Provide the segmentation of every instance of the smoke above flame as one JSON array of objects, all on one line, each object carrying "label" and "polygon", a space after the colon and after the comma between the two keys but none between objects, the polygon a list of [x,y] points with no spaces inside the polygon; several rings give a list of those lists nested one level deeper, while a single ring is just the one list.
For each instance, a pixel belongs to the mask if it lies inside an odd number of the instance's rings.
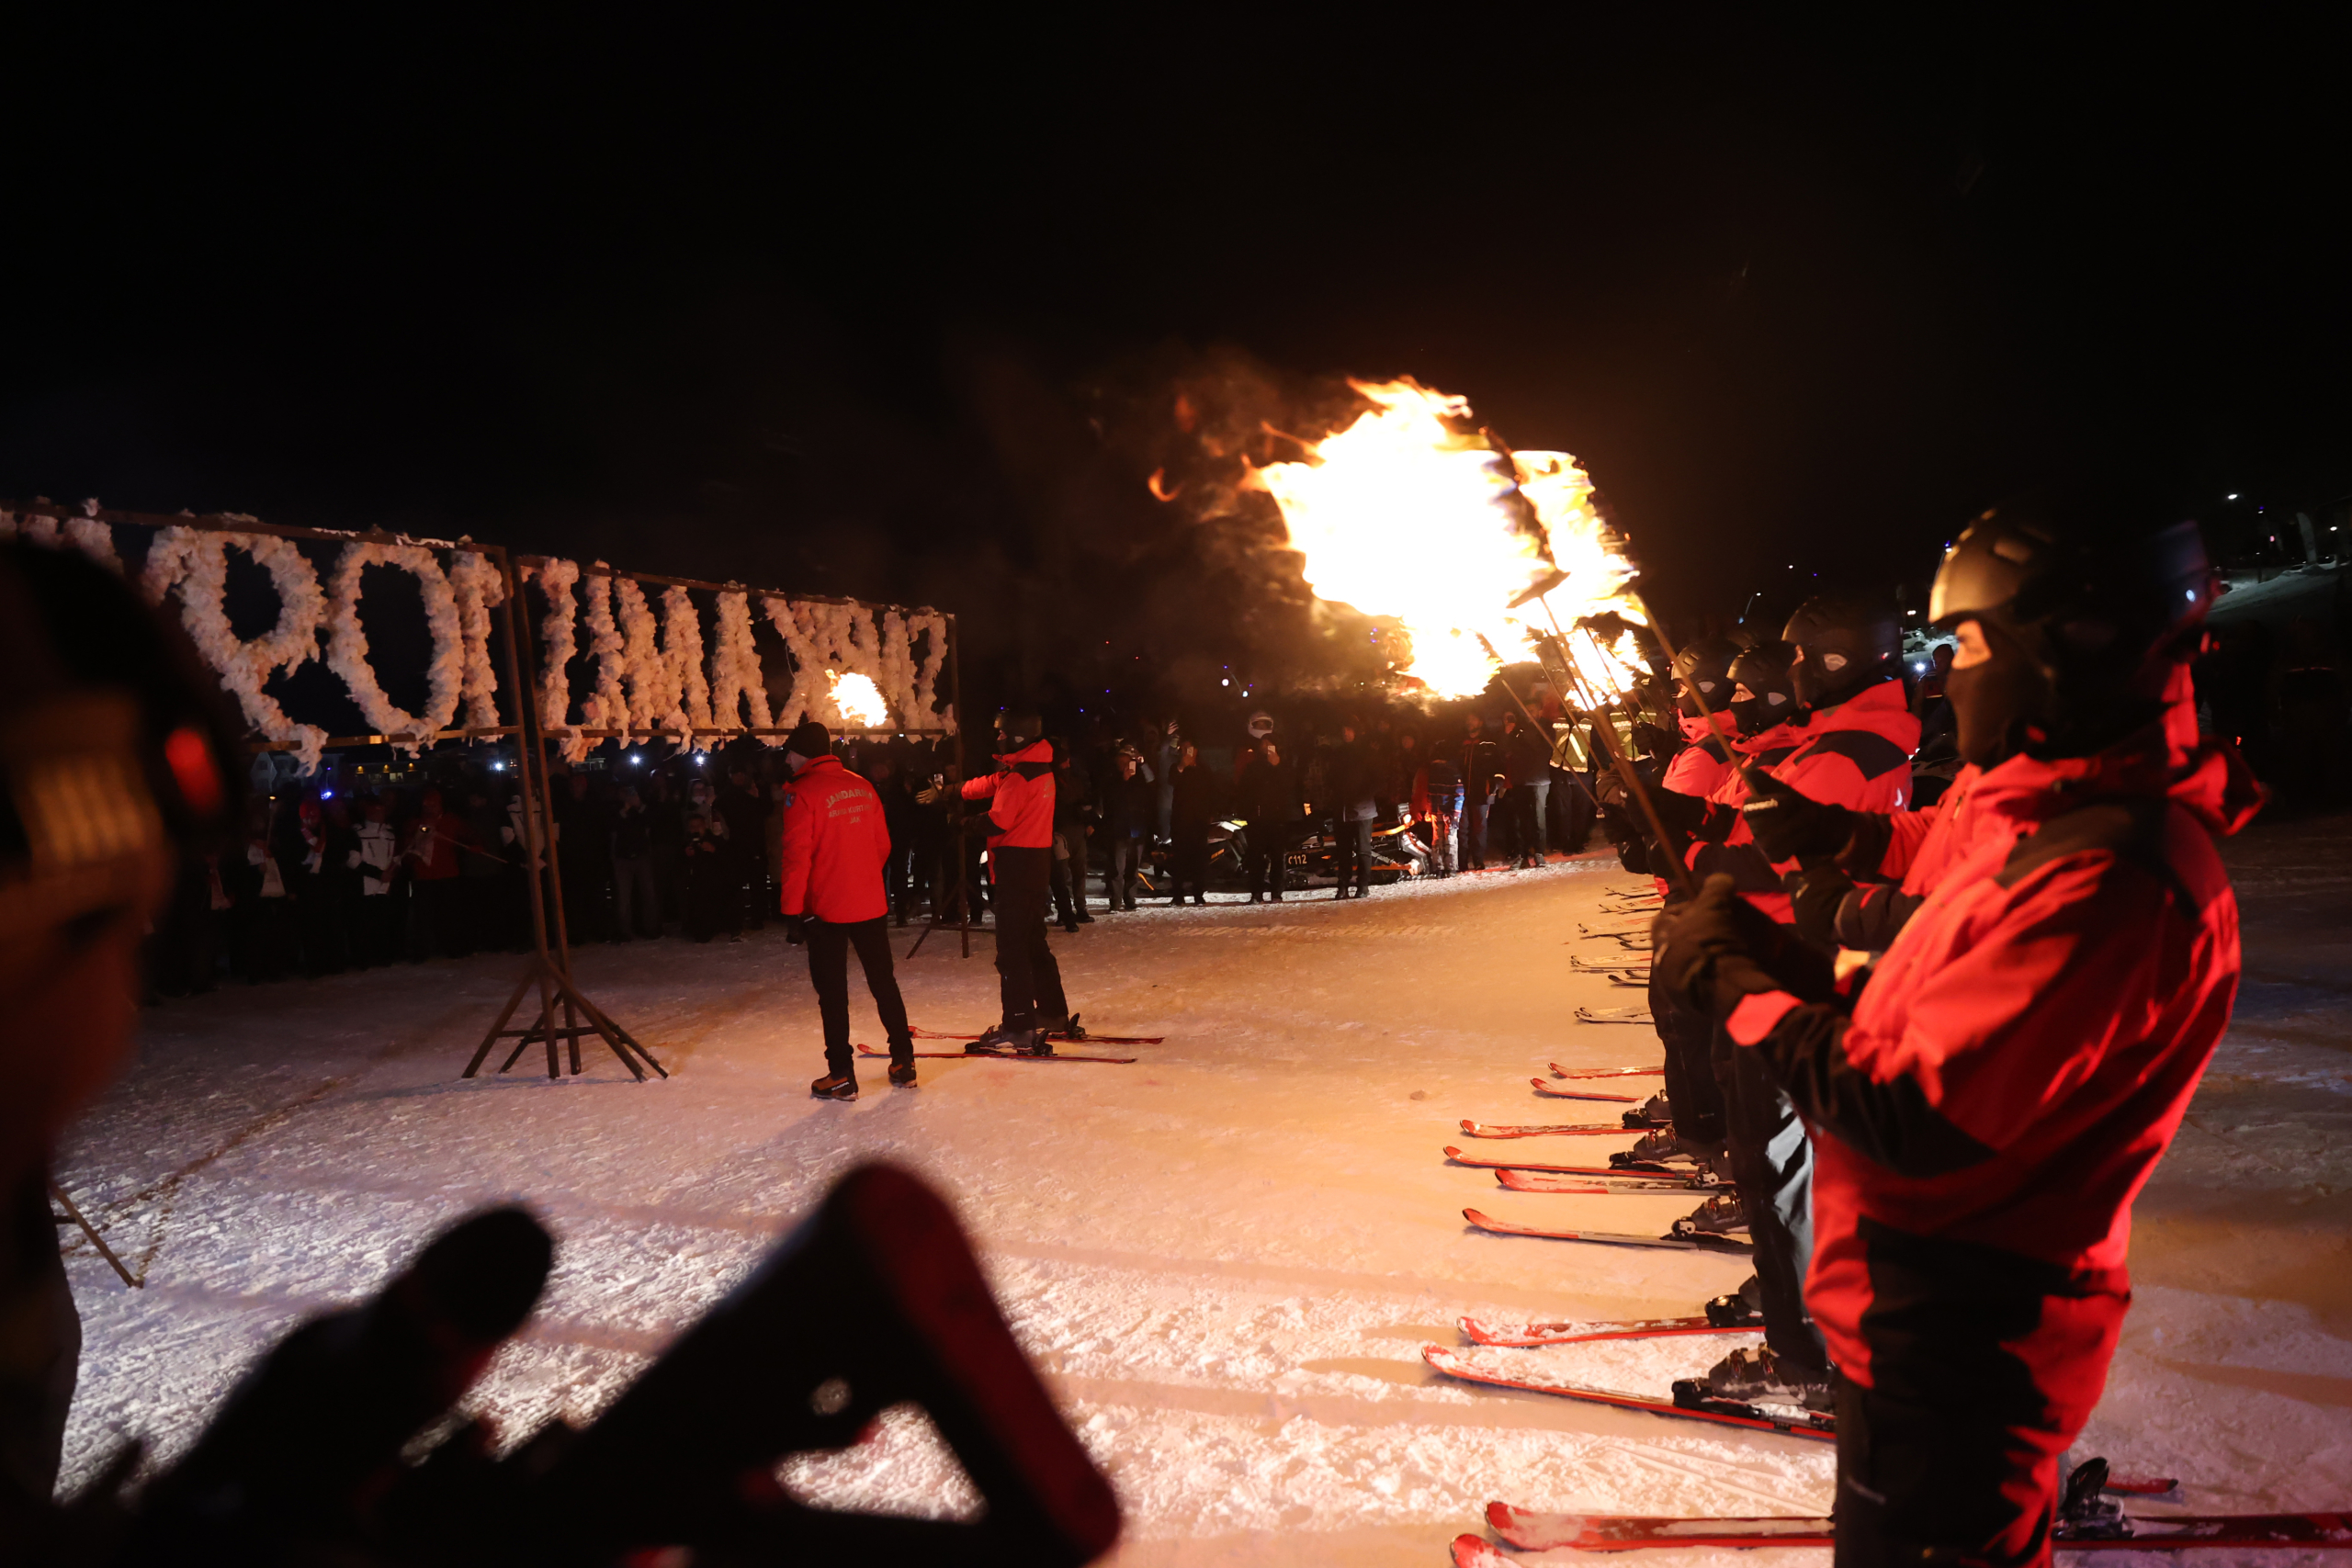
[{"label": "smoke above flame", "polygon": [[[1469,401],[1403,380],[1349,385],[1373,405],[1341,431],[1305,446],[1307,459],[1250,468],[1243,482],[1273,497],[1315,596],[1401,625],[1410,639],[1409,656],[1396,667],[1441,696],[1469,696],[1483,691],[1505,660],[1530,658],[1531,634],[1608,611],[1638,622],[1638,606],[1622,592],[1634,573],[1620,541],[1593,507],[1591,482],[1566,453],[1503,451],[1472,423]],[[1632,671],[1596,638],[1579,633],[1569,639],[1579,674],[1612,694],[1631,687]]]},{"label": "smoke above flame", "polygon": [[888,719],[888,708],[876,682],[865,673],[842,671],[829,669],[826,672],[834,704],[849,725],[869,729],[884,728]]}]

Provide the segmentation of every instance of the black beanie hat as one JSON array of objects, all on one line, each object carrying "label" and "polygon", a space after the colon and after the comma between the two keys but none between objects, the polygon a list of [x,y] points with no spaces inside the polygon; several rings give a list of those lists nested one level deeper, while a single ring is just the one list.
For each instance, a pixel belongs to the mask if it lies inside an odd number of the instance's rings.
[{"label": "black beanie hat", "polygon": [[829,754],[831,748],[831,735],[822,724],[814,720],[804,720],[793,729],[786,741],[786,750],[811,760]]}]

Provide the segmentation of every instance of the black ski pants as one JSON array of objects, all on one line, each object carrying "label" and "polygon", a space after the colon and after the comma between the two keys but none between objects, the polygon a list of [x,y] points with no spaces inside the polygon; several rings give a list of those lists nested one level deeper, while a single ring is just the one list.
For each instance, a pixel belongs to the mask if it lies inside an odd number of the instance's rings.
[{"label": "black ski pants", "polygon": [[1002,1021],[1009,1028],[1023,1028],[1067,1017],[1069,1010],[1057,962],[1049,950],[1046,917],[1054,862],[1050,848],[995,848],[989,851],[995,879],[992,894],[997,968],[1000,974]]},{"label": "black ski pants", "polygon": [[1713,1061],[1725,1108],[1725,1126],[1732,1172],[1749,1228],[1768,1342],[1776,1356],[1815,1373],[1828,1369],[1826,1345],[1806,1307],[1803,1292],[1813,1247],[1810,1188],[1814,1174],[1808,1133],[1791,1102],[1771,1077],[1758,1052],[1740,1047],[1719,1027],[1713,1032]]},{"label": "black ski pants", "polygon": [[1840,1377],[1838,1382],[1834,1568],[1916,1568],[1937,1562],[2016,1568],[2050,1562],[2051,1525],[2060,1483],[2050,1443],[2030,1430],[2005,1425],[1993,1398],[1927,1399],[1895,1397]]},{"label": "black ski pants", "polygon": [[1665,1086],[1677,1135],[1691,1146],[1721,1150],[1726,1142],[1724,1095],[1717,1080],[1713,1056],[1714,1032],[1713,1019],[1693,1010],[1687,1001],[1658,979],[1654,969],[1647,988],[1654,1025],[1664,1047]]},{"label": "black ski pants", "polygon": [[855,1059],[851,1043],[847,990],[847,957],[854,946],[876,1009],[894,1064],[912,1061],[913,1045],[904,1003],[895,978],[887,917],[864,921],[839,923],[810,919],[804,922],[809,976],[819,1002],[828,1071],[833,1076],[855,1077]]}]

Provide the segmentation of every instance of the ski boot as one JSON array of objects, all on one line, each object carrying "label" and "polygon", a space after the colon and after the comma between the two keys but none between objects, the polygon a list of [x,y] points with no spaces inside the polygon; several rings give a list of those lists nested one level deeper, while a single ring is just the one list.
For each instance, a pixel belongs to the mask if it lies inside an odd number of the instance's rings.
[{"label": "ski boot", "polygon": [[1697,1382],[1702,1396],[1736,1404],[1777,1405],[1823,1413],[1834,1411],[1834,1382],[1828,1371],[1810,1372],[1784,1364],[1767,1345],[1734,1350]]},{"label": "ski boot", "polygon": [[1671,1123],[1654,1129],[1640,1139],[1629,1149],[1610,1154],[1609,1160],[1612,1168],[1675,1161],[1688,1161],[1690,1157],[1676,1137]]},{"label": "ski boot", "polygon": [[1713,1298],[1706,1303],[1705,1315],[1712,1325],[1727,1328],[1761,1325],[1762,1319],[1760,1279],[1751,1275],[1736,1292]]},{"label": "ski boot", "polygon": [[854,1076],[831,1074],[813,1082],[811,1086],[812,1097],[847,1102],[855,1101],[859,1096],[858,1087]]},{"label": "ski boot", "polygon": [[1675,1220],[1670,1233],[1678,1237],[1695,1238],[1704,1235],[1720,1235],[1747,1230],[1749,1224],[1743,1207],[1736,1194],[1718,1194],[1707,1199],[1690,1215]]},{"label": "ski boot", "polygon": [[2065,1482],[2054,1526],[2057,1540],[2109,1540],[2129,1538],[2133,1532],[2132,1521],[2122,1514],[2120,1505],[2102,1495],[2110,1476],[2107,1461],[2094,1457],[2075,1467]]},{"label": "ski boot", "polygon": [[1063,1016],[1040,1020],[1037,1028],[1039,1033],[1073,1042],[1084,1041],[1087,1037],[1079,1014],[1071,1013]]},{"label": "ski boot", "polygon": [[1000,1023],[964,1046],[965,1054],[989,1055],[1036,1054],[1036,1046],[1044,1041],[1041,1032],[1034,1026]]},{"label": "ski boot", "polygon": [[913,1061],[893,1062],[888,1071],[888,1081],[895,1087],[911,1087],[917,1083],[917,1070]]},{"label": "ski boot", "polygon": [[1623,1124],[1626,1129],[1638,1131],[1672,1126],[1672,1118],[1669,1103],[1666,1095],[1659,1093],[1652,1096],[1640,1105],[1623,1113]]}]

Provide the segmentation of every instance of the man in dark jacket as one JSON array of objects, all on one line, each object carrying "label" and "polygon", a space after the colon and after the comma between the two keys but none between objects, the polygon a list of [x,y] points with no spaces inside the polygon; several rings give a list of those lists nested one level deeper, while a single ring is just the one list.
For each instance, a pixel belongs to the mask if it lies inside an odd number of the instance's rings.
[{"label": "man in dark jacket", "polygon": [[1247,825],[1251,904],[1263,902],[1271,885],[1271,898],[1278,903],[1283,897],[1288,852],[1303,811],[1296,766],[1285,760],[1274,736],[1269,734],[1260,739],[1257,753],[1243,767],[1238,791]]},{"label": "man in dark jacket", "polygon": [[1482,716],[1474,712],[1467,716],[1460,758],[1464,778],[1464,802],[1461,818],[1460,868],[1466,871],[1485,869],[1489,812],[1500,770],[1499,748],[1486,729]]},{"label": "man in dark jacket", "polygon": [[1158,791],[1149,771],[1135,749],[1123,746],[1114,761],[1115,773],[1104,792],[1100,820],[1107,854],[1105,875],[1106,903],[1111,909],[1132,911],[1136,908],[1133,884],[1148,850],[1148,835],[1157,812]]},{"label": "man in dark jacket", "polygon": [[1378,811],[1375,770],[1370,751],[1352,720],[1342,723],[1340,744],[1334,748],[1327,768],[1336,849],[1337,898],[1352,897],[1363,897],[1368,894],[1372,827]]},{"label": "man in dark jacket", "polygon": [[1523,868],[1542,866],[1548,852],[1546,820],[1550,785],[1550,745],[1522,723],[1517,712],[1506,712],[1502,717],[1501,764],[1504,779],[1510,852],[1515,863]]},{"label": "man in dark jacket", "polygon": [[1194,905],[1206,905],[1205,884],[1210,856],[1209,833],[1216,818],[1216,775],[1201,761],[1197,747],[1188,742],[1181,746],[1172,782],[1171,852],[1169,884],[1170,904],[1181,903],[1189,886]]}]

